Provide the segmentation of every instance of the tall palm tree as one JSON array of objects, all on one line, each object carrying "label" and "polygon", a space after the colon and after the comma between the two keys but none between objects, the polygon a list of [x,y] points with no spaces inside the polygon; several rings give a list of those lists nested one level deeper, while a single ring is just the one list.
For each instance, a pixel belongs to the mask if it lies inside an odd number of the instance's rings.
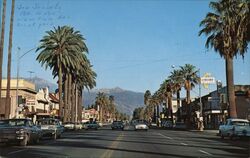
[{"label": "tall palm tree", "polygon": [[172,71],[170,76],[169,77],[170,81],[171,79],[172,85],[172,89],[174,94],[176,94],[177,100],[177,107],[180,107],[180,94],[181,88],[184,82],[182,74],[180,70],[179,69],[177,70]]},{"label": "tall palm tree", "polygon": [[190,92],[195,86],[199,82],[198,71],[200,71],[196,69],[196,67],[190,64],[185,64],[184,66],[180,66],[180,71],[183,77],[184,83],[184,87],[186,91],[186,104],[187,102],[186,112],[187,116],[186,121],[188,128],[190,125],[191,110],[190,105],[191,99]]},{"label": "tall palm tree", "polygon": [[249,15],[249,6],[250,0],[220,0],[217,2],[210,2],[210,6],[214,11],[207,13],[206,17],[201,21],[200,26],[204,28],[200,29],[199,35],[204,34],[208,36],[205,47],[213,47],[215,51],[219,53],[221,57],[225,58],[226,72],[227,88],[229,107],[229,111],[230,117],[237,118],[234,89],[233,70],[233,58],[238,55],[244,56],[247,51],[247,45],[249,41],[249,33],[250,29],[249,28],[250,24]]},{"label": "tall palm tree", "polygon": [[2,71],[3,57],[4,41],[5,28],[5,24],[6,8],[6,0],[3,0],[3,4],[2,4],[3,6],[1,11],[2,13],[2,18],[1,16],[2,21],[1,26],[1,30],[0,34],[1,32],[0,47],[0,106],[5,106],[1,103],[1,99],[2,93],[1,94],[2,84]]},{"label": "tall palm tree", "polygon": [[59,116],[62,117],[63,102],[62,97],[62,78],[63,74],[67,69],[70,65],[71,66],[73,70],[78,65],[81,55],[80,53],[84,52],[88,52],[88,50],[83,38],[79,31],[74,31],[73,27],[65,26],[61,26],[63,27],[58,26],[58,27],[46,32],[47,34],[40,41],[40,45],[36,51],[40,51],[39,56],[38,54],[37,59],[42,66],[45,65],[45,69],[49,68],[52,69],[52,72],[54,76],[58,76],[59,99]]},{"label": "tall palm tree", "polygon": [[10,90],[11,74],[11,62],[12,56],[11,58],[12,52],[12,42],[13,28],[14,14],[15,4],[15,0],[12,0],[11,14],[10,21],[9,39],[8,55],[8,59],[7,74],[7,84],[6,99],[5,114],[5,118],[9,118],[10,114],[11,101],[10,96]]}]

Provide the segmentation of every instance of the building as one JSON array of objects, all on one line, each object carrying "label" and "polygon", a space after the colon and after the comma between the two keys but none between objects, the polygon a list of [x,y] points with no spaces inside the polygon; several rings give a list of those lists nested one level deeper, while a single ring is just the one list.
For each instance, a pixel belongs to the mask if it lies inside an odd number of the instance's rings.
[{"label": "building", "polygon": [[[31,112],[35,110],[35,104],[36,96],[35,85],[32,83],[23,79],[19,79],[18,82],[18,89],[17,86],[17,79],[11,79],[10,88],[10,99],[11,105],[10,109],[9,118],[17,118],[22,117],[25,111],[27,111],[27,108],[24,108],[27,102],[31,110],[29,111]],[[2,96],[1,101],[2,99],[2,105],[0,105],[0,119],[3,119],[5,116],[5,103],[6,95],[7,83],[7,79],[3,79],[2,82]]]},{"label": "building", "polygon": [[49,91],[48,87],[44,88],[38,90],[36,97],[36,113],[37,119],[43,118],[54,117],[58,117],[59,105],[59,100],[57,95],[55,94],[49,93]]},{"label": "building", "polygon": [[[203,113],[204,123],[204,127],[208,129],[218,129],[220,123],[225,121],[225,120],[228,116],[228,108],[227,95],[226,91],[227,91],[226,87],[222,88],[214,91],[202,97]],[[235,85],[235,97],[237,114],[238,118],[246,119],[250,119],[250,85]]]},{"label": "building", "polygon": [[82,114],[82,122],[86,122],[92,119],[94,120],[98,120],[99,118],[99,114],[97,110],[93,108],[92,109],[88,109],[88,110],[84,108],[83,107]]}]

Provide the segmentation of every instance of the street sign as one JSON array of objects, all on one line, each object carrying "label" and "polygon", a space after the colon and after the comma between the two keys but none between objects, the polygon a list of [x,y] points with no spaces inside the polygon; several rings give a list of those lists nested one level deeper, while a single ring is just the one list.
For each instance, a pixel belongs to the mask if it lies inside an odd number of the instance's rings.
[{"label": "street sign", "polygon": [[201,77],[201,84],[214,84],[216,82],[214,77]]}]

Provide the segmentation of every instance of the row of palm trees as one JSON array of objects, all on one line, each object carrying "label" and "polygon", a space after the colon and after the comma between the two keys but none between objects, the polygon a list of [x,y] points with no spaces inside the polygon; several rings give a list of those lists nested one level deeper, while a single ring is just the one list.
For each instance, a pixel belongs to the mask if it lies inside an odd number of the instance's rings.
[{"label": "row of palm trees", "polygon": [[65,121],[71,121],[73,122],[81,120],[82,100],[82,93],[84,88],[91,89],[96,86],[95,78],[96,80],[96,73],[92,70],[92,66],[86,55],[88,53],[88,49],[84,41],[85,41],[84,37],[80,33],[79,31],[75,31],[73,27],[67,26],[59,26],[51,30],[46,32],[46,35],[40,40],[40,44],[36,51],[40,53],[37,57],[37,61],[43,66],[52,70],[52,74],[54,77],[58,77],[59,104],[59,116]]},{"label": "row of palm trees", "polygon": [[144,97],[144,104],[146,105],[145,110],[145,115],[146,119],[150,119],[153,115],[155,107],[157,108],[156,111],[159,112],[159,105],[165,104],[167,109],[166,114],[167,114],[167,118],[171,118],[172,122],[173,121],[172,100],[173,95],[176,95],[177,101],[177,107],[180,107],[180,92],[183,87],[186,91],[186,101],[187,105],[186,112],[187,115],[186,120],[188,123],[190,120],[190,105],[191,99],[190,92],[195,86],[195,85],[199,83],[199,78],[198,74],[199,70],[194,66],[190,64],[185,64],[184,66],[180,66],[178,69],[174,69],[168,77],[162,83],[157,91],[156,91],[152,96],[150,91],[148,90],[145,92]]},{"label": "row of palm trees", "polygon": [[[214,11],[207,13],[206,17],[199,23],[202,28],[199,32],[199,36],[203,34],[208,36],[205,46],[208,48],[214,48],[215,52],[218,52],[220,56],[225,59],[226,71],[227,92],[229,107],[229,117],[237,118],[237,114],[235,100],[235,96],[233,74],[233,58],[239,55],[244,58],[245,53],[247,52],[248,44],[250,40],[250,0],[220,0],[216,2],[210,2],[210,7]],[[149,90],[146,91],[144,97],[144,102],[146,106],[145,111],[145,115],[148,119],[152,115],[154,106],[157,106],[164,101],[168,106],[168,113],[173,120],[171,105],[172,94],[177,94],[177,104],[180,105],[180,91],[183,86],[186,91],[186,100],[188,106],[190,102],[190,90],[198,83],[198,79],[197,72],[198,72],[193,65],[187,64],[176,71],[175,69],[171,74],[161,85],[159,89],[152,96]],[[186,120],[190,122],[190,113],[186,113],[188,114]],[[186,112],[190,111],[189,106],[188,107]]]},{"label": "row of palm trees", "polygon": [[99,121],[101,122],[105,122],[115,120],[126,120],[130,119],[127,117],[129,116],[124,113],[119,112],[115,104],[115,99],[113,95],[108,96],[103,92],[98,92],[96,97],[95,99],[95,103],[94,108],[98,110],[99,112]]},{"label": "row of palm trees", "polygon": [[9,39],[8,52],[7,71],[7,85],[6,96],[5,105],[2,104],[2,99],[1,101],[2,93],[1,91],[2,87],[2,73],[3,55],[4,46],[5,34],[5,27],[6,9],[6,0],[3,0],[1,6],[2,6],[1,11],[0,11],[2,15],[1,20],[1,30],[0,35],[1,33],[0,46],[0,106],[5,106],[5,118],[9,118],[10,114],[11,99],[10,98],[10,86],[11,74],[12,48],[12,44],[13,28],[14,16],[15,0],[12,0],[11,5],[10,25],[9,30]]}]

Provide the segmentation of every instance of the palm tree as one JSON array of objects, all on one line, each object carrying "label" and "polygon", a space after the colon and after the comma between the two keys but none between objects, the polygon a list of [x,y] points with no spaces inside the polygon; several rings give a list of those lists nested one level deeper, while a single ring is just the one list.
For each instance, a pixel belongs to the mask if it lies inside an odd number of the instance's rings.
[{"label": "palm tree", "polygon": [[95,104],[98,106],[99,106],[99,111],[100,109],[99,114],[99,121],[102,122],[103,122],[103,111],[109,103],[109,101],[106,95],[104,95],[106,94],[102,92],[98,92],[96,98]]},{"label": "palm tree", "polygon": [[214,11],[207,13],[206,17],[202,20],[200,24],[203,28],[200,30],[199,35],[204,34],[208,36],[205,47],[213,47],[215,51],[219,53],[221,57],[225,58],[226,72],[227,88],[229,107],[229,111],[230,117],[237,117],[235,101],[233,73],[233,60],[234,56],[240,55],[244,58],[244,55],[247,51],[247,45],[249,41],[249,34],[250,30],[249,27],[250,23],[249,18],[249,6],[250,0],[221,0],[217,2],[210,2],[210,6]]},{"label": "palm tree", "polygon": [[149,90],[146,90],[145,94],[144,92],[144,105],[146,105],[147,106],[149,102],[149,100],[151,96],[151,92]]},{"label": "palm tree", "polygon": [[180,70],[181,76],[183,76],[184,83],[184,87],[186,91],[186,101],[187,105],[186,112],[187,116],[186,121],[188,128],[190,124],[190,112],[191,114],[190,107],[191,98],[190,95],[190,91],[194,88],[197,83],[198,85],[199,80],[198,73],[199,70],[196,70],[196,67],[190,64],[185,64],[184,66],[180,66]]},{"label": "palm tree", "polygon": [[1,16],[2,21],[1,26],[1,30],[0,34],[1,32],[0,47],[0,106],[5,106],[1,103],[1,99],[2,93],[1,94],[2,85],[2,71],[3,57],[4,41],[5,28],[5,24],[6,8],[6,0],[3,0],[3,7],[1,11],[2,13],[2,18]]},{"label": "palm tree", "polygon": [[12,56],[11,58],[12,50],[12,42],[13,28],[14,14],[15,4],[15,0],[12,0],[11,14],[10,21],[9,39],[8,55],[8,59],[7,74],[7,85],[6,98],[5,113],[5,117],[6,119],[9,118],[10,112],[11,103],[10,94],[10,90],[11,74],[11,60]]},{"label": "palm tree", "polygon": [[84,42],[85,39],[82,36],[79,31],[74,31],[73,27],[65,26],[61,26],[63,27],[58,26],[58,27],[46,32],[47,34],[40,41],[40,45],[37,49],[36,51],[40,51],[39,56],[38,54],[37,59],[42,66],[45,65],[45,69],[49,68],[52,69],[52,72],[54,76],[58,76],[59,98],[59,116],[62,117],[63,102],[62,97],[62,79],[63,73],[65,73],[66,72],[68,67],[72,67],[72,71],[78,66],[81,61],[81,53],[86,52],[88,52],[87,46]]},{"label": "palm tree", "polygon": [[184,82],[183,77],[180,70],[176,70],[172,71],[170,76],[169,77],[170,81],[171,79],[172,85],[172,89],[174,94],[176,94],[177,100],[177,107],[180,107],[180,94],[181,88]]}]

